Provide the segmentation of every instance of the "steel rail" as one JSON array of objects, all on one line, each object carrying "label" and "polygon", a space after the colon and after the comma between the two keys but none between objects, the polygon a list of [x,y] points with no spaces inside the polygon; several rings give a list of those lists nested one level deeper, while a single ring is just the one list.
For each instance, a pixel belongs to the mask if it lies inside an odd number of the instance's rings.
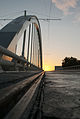
[{"label": "steel rail", "polygon": [[[0,53],[1,55],[5,55],[13,58],[18,61],[20,61],[24,64],[28,64],[26,66],[30,65],[31,66],[39,69],[41,68],[39,68],[33,64],[29,62],[27,62],[27,60],[22,57],[19,56],[5,48],[0,45]],[[15,63],[5,60],[4,60],[0,58],[0,66],[1,64],[4,65],[10,65],[8,66],[12,65],[12,66],[18,63],[14,62]],[[19,62],[18,65],[19,67]],[[20,64],[20,66],[21,66],[21,65]]]},{"label": "steel rail", "polygon": [[39,88],[40,84],[44,74],[42,74],[38,79],[38,81],[37,79],[28,91],[24,94],[24,95],[19,101],[8,114],[5,118],[6,119],[20,119],[21,118],[22,119],[22,117],[26,109],[26,115],[27,113],[26,118],[27,119],[28,119],[28,118],[30,114],[31,109],[35,101],[35,99],[37,95]]},{"label": "steel rail", "polygon": [[[13,103],[15,99],[16,104],[17,102],[16,101],[18,97],[20,97],[24,95],[25,91],[27,91],[31,86],[37,79],[38,78],[45,73],[43,72],[40,73],[35,75],[28,78],[23,81],[21,81],[18,83],[8,87],[0,90],[0,98],[1,96],[0,101],[0,107],[1,111],[0,114],[0,118],[4,117],[8,112],[15,104],[13,104]],[[12,105],[10,104],[11,102],[12,104]],[[10,105],[12,106],[9,106]]]},{"label": "steel rail", "polygon": [[37,70],[39,71],[27,70],[29,71],[7,71],[0,73],[0,89],[2,89],[8,87],[12,85],[20,82],[21,81],[25,80],[30,77],[36,75],[34,74],[38,74],[42,71]]}]

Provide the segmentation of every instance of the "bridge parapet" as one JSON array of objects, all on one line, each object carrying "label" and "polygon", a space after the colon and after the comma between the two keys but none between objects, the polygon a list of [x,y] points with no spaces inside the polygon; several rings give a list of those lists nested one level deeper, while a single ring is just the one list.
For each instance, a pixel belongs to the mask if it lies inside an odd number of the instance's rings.
[{"label": "bridge parapet", "polygon": [[80,65],[73,65],[75,66],[70,66],[64,67],[61,69],[66,70],[80,70]]}]

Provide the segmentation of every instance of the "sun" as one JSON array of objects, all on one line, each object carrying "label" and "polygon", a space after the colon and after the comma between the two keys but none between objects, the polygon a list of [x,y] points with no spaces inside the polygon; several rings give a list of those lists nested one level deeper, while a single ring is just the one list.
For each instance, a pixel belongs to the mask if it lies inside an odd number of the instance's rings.
[{"label": "sun", "polygon": [[54,70],[54,66],[50,66],[46,65],[43,67],[44,71],[50,71]]}]

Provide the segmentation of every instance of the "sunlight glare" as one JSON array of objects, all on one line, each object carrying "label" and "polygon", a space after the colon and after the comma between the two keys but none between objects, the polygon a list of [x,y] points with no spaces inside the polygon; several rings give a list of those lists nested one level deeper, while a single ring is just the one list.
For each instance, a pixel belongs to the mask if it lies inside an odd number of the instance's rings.
[{"label": "sunlight glare", "polygon": [[46,65],[43,67],[44,71],[50,71],[54,70],[54,66],[50,66]]}]

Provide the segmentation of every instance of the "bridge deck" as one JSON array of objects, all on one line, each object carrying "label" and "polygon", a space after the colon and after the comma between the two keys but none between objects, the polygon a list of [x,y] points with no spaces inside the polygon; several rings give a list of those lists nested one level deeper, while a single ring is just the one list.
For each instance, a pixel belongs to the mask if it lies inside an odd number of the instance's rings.
[{"label": "bridge deck", "polygon": [[45,82],[44,95],[43,111],[44,119],[47,119],[51,117],[51,119],[53,119],[53,117],[63,119],[80,119],[80,72],[78,71],[74,72],[76,71],[56,71],[54,72],[46,72]]}]

